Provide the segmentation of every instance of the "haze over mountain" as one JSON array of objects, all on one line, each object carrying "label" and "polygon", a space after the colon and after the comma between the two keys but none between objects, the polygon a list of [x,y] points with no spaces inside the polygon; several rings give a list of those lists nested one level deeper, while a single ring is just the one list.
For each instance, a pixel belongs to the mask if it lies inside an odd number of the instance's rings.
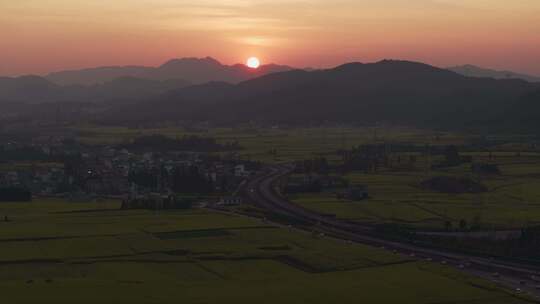
[{"label": "haze over mountain", "polygon": [[28,102],[32,101],[47,102],[57,101],[63,99],[61,87],[54,84],[39,76],[22,76],[20,77],[0,77],[0,103],[11,102]]},{"label": "haze over mountain", "polygon": [[107,102],[120,103],[133,103],[145,98],[158,95],[168,91],[181,88],[191,84],[182,80],[172,80],[162,81],[142,79],[130,77],[124,77],[118,78],[99,84],[83,86],[84,85],[73,85],[61,86],[53,83],[43,77],[35,76],[24,76],[15,78],[4,77],[0,78],[0,104],[13,103],[24,103],[35,104],[57,102],[94,102],[103,103]]},{"label": "haze over mountain", "polygon": [[158,67],[128,66],[123,66],[101,67],[87,69],[57,72],[49,74],[45,78],[56,84],[63,85],[92,85],[106,82],[121,77],[134,77],[142,79],[157,80],[161,81],[166,80],[178,79],[187,81],[193,84],[200,84],[213,81],[222,82],[236,83],[268,74],[276,72],[291,70],[291,67],[272,64],[260,66],[258,69],[251,69],[242,64],[230,65],[223,65],[218,61],[210,57],[204,58],[192,58],[172,59]]},{"label": "haze over mountain", "polygon": [[251,69],[241,64],[227,66],[210,57],[200,59],[194,58],[173,59],[156,68],[135,66],[117,67],[103,67],[74,71],[68,71],[53,73],[45,77],[33,76],[13,77],[0,77],[0,102],[22,102],[35,104],[45,102],[133,102],[194,84],[202,84],[210,82],[221,82],[236,83],[275,72],[291,70],[290,67],[271,64],[263,65],[256,69]]},{"label": "haze over mountain", "polygon": [[[60,86],[40,77],[0,78],[0,103],[19,102],[32,104],[62,102],[98,103],[99,110],[93,111],[93,120],[114,124],[149,123],[167,121],[213,121],[219,123],[240,123],[249,121],[280,122],[299,124],[327,121],[361,123],[384,122],[425,127],[460,128],[506,127],[517,130],[526,125],[533,130],[540,130],[540,85],[517,79],[502,79],[467,77],[451,71],[416,62],[388,60],[368,64],[351,63],[324,70],[291,70],[269,74],[235,84],[221,81],[212,81],[198,84],[219,64],[211,59],[197,60],[187,60],[171,61],[154,72],[153,79],[170,77],[180,70],[189,72],[196,85],[180,80],[153,80],[130,77],[117,78],[102,84]],[[244,67],[232,66],[217,74],[217,78],[239,79],[248,75],[263,74],[268,71],[248,70]],[[27,111],[26,115],[39,115],[34,111]],[[48,107],[39,107],[46,112]]]},{"label": "haze over mountain", "polygon": [[520,79],[531,82],[540,82],[540,77],[523,74],[517,73],[510,71],[500,71],[491,69],[483,68],[473,65],[468,64],[460,66],[450,67],[447,69],[462,75],[472,77],[480,77],[500,79]]},{"label": "haze over mountain", "polygon": [[[518,80],[501,80],[465,77],[454,72],[415,62],[387,60],[368,64],[354,63],[346,64],[333,69],[313,71],[298,70],[276,73],[240,83],[234,86],[210,85],[183,89],[132,107],[123,107],[107,113],[105,120],[111,121],[140,122],[167,120],[207,120],[221,122],[244,122],[251,121],[284,122],[297,124],[326,121],[367,123],[384,122],[422,126],[459,128],[503,125],[502,120],[514,125],[519,124],[518,118],[524,110],[539,113],[539,103],[531,100],[533,92],[540,89],[540,85]],[[519,108],[526,103],[528,108]]]}]

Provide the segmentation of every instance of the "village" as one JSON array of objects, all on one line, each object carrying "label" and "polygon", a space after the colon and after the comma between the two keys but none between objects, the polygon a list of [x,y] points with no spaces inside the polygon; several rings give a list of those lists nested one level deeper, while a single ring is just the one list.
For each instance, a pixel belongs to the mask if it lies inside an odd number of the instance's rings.
[{"label": "village", "polygon": [[[61,197],[76,202],[86,202],[104,198],[115,198],[130,201],[152,201],[156,197],[168,197],[173,194],[209,194],[219,197],[230,197],[244,180],[261,168],[260,163],[240,159],[232,150],[224,155],[215,155],[206,152],[176,151],[161,148],[159,152],[141,151],[135,149],[129,150],[125,147],[105,146],[100,147],[79,145],[69,141],[59,141],[51,145],[10,142],[0,146],[0,152],[3,156],[0,165],[4,167],[0,172],[0,187],[7,197],[2,200],[9,201],[27,200],[32,197]],[[143,207],[149,204],[124,204],[124,207],[135,206]],[[173,207],[165,204],[163,208]]]}]

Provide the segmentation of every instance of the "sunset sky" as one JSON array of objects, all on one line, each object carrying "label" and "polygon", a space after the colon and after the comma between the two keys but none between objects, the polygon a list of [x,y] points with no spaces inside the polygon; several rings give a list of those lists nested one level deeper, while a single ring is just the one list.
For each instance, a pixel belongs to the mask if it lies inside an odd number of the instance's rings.
[{"label": "sunset sky", "polygon": [[264,63],[272,62],[300,67],[327,67],[350,61],[370,62],[386,58],[415,60],[441,66],[470,63],[491,68],[512,70],[540,75],[540,0],[240,0],[0,0],[0,75],[41,74],[51,71],[102,65],[158,65],[171,58],[193,56],[200,57],[211,56],[227,64],[242,62],[249,56],[258,56]]}]

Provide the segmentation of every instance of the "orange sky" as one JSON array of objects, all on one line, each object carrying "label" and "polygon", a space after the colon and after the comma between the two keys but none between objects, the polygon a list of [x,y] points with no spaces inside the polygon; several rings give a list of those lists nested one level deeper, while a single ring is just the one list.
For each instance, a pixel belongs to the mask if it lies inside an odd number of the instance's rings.
[{"label": "orange sky", "polygon": [[373,61],[385,58],[416,60],[440,66],[470,63],[498,69],[508,69],[540,75],[540,0],[196,0],[0,0],[0,75],[39,74],[57,70],[105,65],[157,65],[173,57],[195,56],[199,57],[212,56],[225,63],[237,63],[252,55],[259,56],[263,62],[273,62],[302,67],[306,66],[317,67],[333,66],[348,61]]}]

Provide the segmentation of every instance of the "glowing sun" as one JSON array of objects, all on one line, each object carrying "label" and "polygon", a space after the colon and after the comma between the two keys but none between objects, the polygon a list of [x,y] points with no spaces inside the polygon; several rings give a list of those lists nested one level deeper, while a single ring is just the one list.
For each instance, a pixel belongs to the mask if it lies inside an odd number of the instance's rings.
[{"label": "glowing sun", "polygon": [[257,69],[260,65],[260,60],[256,57],[249,57],[246,62],[246,66],[253,69]]}]

